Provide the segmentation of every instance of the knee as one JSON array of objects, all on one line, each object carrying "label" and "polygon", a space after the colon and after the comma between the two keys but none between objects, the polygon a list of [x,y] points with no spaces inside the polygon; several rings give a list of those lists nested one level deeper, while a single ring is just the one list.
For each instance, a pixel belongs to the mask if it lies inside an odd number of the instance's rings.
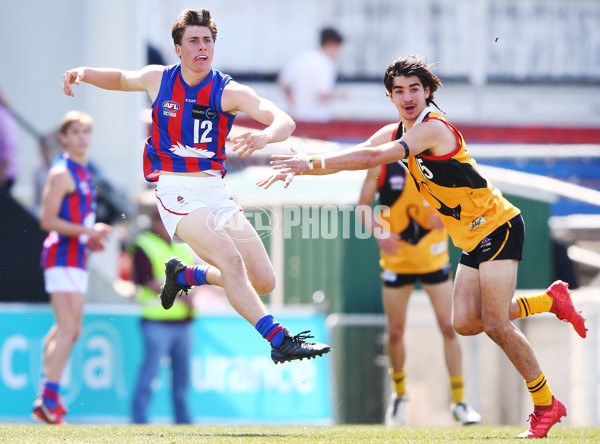
[{"label": "knee", "polygon": [[77,341],[81,333],[81,322],[74,321],[65,325],[61,325],[59,328],[59,331],[65,342],[73,344]]},{"label": "knee", "polygon": [[390,323],[388,327],[388,342],[392,344],[402,342],[404,334],[405,329],[403,324],[399,324]]},{"label": "knee", "polygon": [[454,338],[456,333],[454,328],[450,319],[440,322],[439,326],[442,336],[449,339]]},{"label": "knee", "polygon": [[462,336],[468,336],[475,335],[482,332],[482,330],[479,324],[465,317],[455,316],[452,322],[452,327],[456,333]]},{"label": "knee", "polygon": [[252,279],[252,284],[256,292],[261,296],[265,295],[272,292],[275,288],[276,284],[275,276],[273,270],[268,270],[261,273],[261,275],[256,278]]}]

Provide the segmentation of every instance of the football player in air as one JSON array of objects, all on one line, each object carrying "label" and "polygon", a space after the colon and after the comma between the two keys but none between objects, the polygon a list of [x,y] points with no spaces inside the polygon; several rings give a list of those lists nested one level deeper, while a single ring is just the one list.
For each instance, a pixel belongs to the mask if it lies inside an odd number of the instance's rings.
[{"label": "football player in air", "polygon": [[244,133],[234,138],[232,151],[245,158],[269,143],[286,140],[296,127],[294,121],[271,102],[257,95],[253,89],[237,82],[212,66],[218,27],[209,10],[184,9],[171,26],[174,49],[181,62],[170,66],[148,65],[137,71],[125,71],[120,69],[80,67],[66,71],[63,76],[63,88],[65,95],[74,96],[72,84],[88,83],[102,89],[124,91],[146,91],[152,102],[152,127],[144,149],[144,171],[146,180],[157,183],[156,191],[157,205],[166,229],[175,242],[186,243],[209,266],[188,266],[176,257],[166,260],[166,279],[160,295],[163,307],[169,310],[178,294],[198,285],[211,284],[223,287],[230,305],[242,316],[271,344],[271,359],[276,363],[319,356],[331,351],[327,344],[307,342],[307,331],[294,336],[268,312],[259,295],[266,295],[275,288],[275,279],[272,265],[260,238],[227,191],[224,184],[226,152],[225,141],[237,113],[242,112],[264,125],[264,129]]}]

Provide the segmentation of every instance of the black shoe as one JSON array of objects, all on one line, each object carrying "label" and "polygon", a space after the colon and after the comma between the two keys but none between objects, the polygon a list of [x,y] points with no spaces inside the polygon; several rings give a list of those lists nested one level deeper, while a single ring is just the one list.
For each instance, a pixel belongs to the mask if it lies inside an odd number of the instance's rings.
[{"label": "black shoe", "polygon": [[332,349],[327,344],[306,342],[305,339],[312,338],[314,337],[309,335],[310,331],[305,331],[293,336],[287,328],[283,328],[283,333],[284,337],[282,343],[277,347],[272,346],[271,357],[275,364],[295,360],[301,360],[304,358],[310,359],[327,353]]},{"label": "black shoe", "polygon": [[188,290],[192,287],[183,286],[177,282],[177,274],[185,268],[185,265],[176,257],[171,257],[165,264],[165,272],[166,276],[165,283],[161,288],[160,298],[163,308],[168,310],[173,306],[176,296],[182,292],[187,294]]}]

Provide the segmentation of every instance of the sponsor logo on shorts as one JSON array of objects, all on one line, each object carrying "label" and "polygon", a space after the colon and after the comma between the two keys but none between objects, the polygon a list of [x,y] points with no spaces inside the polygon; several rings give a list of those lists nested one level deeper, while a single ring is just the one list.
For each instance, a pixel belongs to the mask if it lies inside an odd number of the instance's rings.
[{"label": "sponsor logo on shorts", "polygon": [[383,270],[382,275],[382,280],[386,282],[390,282],[391,283],[396,282],[398,275],[394,272],[387,270]]},{"label": "sponsor logo on shorts", "polygon": [[177,199],[178,203],[182,203],[184,200],[185,199],[181,196],[177,196]]}]

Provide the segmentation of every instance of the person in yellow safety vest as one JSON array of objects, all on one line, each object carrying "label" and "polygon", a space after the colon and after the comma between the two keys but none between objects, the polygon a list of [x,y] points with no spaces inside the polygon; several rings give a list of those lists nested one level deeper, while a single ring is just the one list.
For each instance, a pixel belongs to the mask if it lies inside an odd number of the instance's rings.
[{"label": "person in yellow safety vest", "polygon": [[191,295],[186,294],[177,299],[170,310],[163,309],[158,295],[164,279],[164,261],[172,256],[176,256],[188,263],[194,263],[194,258],[190,249],[184,244],[176,244],[172,242],[161,221],[158,211],[154,206],[150,213],[150,230],[142,233],[136,237],[130,250],[133,256],[133,277],[137,287],[137,295],[141,310],[141,328],[144,344],[144,356],[140,368],[131,410],[132,423],[148,423],[147,412],[151,402],[152,394],[151,384],[158,372],[162,356],[169,356],[171,361],[174,415],[176,424],[190,424],[192,419],[187,408],[187,391],[189,384],[191,336],[191,326],[194,315]]}]

